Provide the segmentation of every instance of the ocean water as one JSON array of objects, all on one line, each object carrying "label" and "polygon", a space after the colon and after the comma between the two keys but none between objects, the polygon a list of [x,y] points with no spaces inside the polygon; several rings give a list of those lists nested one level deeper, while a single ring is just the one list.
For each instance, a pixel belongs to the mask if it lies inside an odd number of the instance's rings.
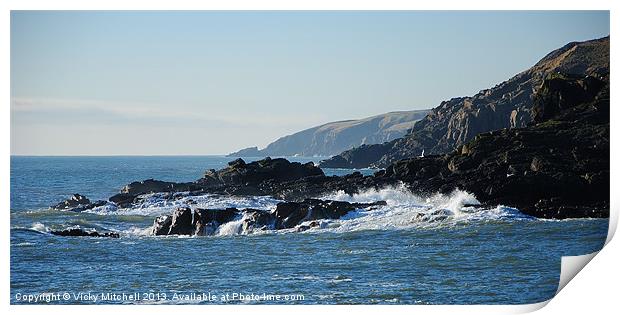
[{"label": "ocean water", "polygon": [[[169,203],[154,195],[141,207],[120,210],[104,207],[81,213],[48,210],[49,206],[79,192],[93,200],[106,199],[130,181],[152,178],[174,181],[190,181],[201,177],[206,169],[224,167],[230,158],[215,156],[187,156],[180,157],[11,157],[10,258],[11,303],[90,304],[146,303],[177,304],[189,303],[216,304],[235,303],[358,304],[519,304],[540,302],[551,298],[557,290],[561,256],[586,254],[600,249],[604,244],[608,227],[608,219],[540,220],[523,215],[516,209],[505,207],[463,206],[476,204],[475,196],[461,190],[445,195],[420,196],[396,186],[377,191],[369,190],[353,196],[334,191],[322,198],[362,202],[386,200],[389,205],[370,211],[355,211],[338,220],[323,221],[320,228],[300,233],[285,231],[246,234],[235,221],[221,227],[215,237],[155,237],[146,235],[156,215],[167,213],[193,199],[197,207],[216,208],[232,206],[272,210],[278,201],[269,197],[192,196]],[[52,236],[48,230],[75,227],[121,233],[120,239]],[[350,171],[325,169],[326,174],[343,174]],[[316,158],[290,158],[304,163]],[[368,175],[374,170],[362,170]]]}]

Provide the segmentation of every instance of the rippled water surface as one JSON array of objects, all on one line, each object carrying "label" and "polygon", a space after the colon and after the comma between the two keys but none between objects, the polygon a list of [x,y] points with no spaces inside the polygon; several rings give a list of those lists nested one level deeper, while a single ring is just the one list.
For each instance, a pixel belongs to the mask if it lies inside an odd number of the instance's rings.
[{"label": "rippled water surface", "polygon": [[[24,303],[17,296],[45,293],[90,293],[100,297],[102,293],[151,294],[154,299],[134,301],[62,299],[50,303],[293,303],[320,304],[347,303],[416,304],[517,304],[538,302],[551,298],[558,287],[561,255],[580,255],[599,250],[606,239],[608,219],[540,220],[522,215],[515,209],[499,206],[490,208],[466,206],[476,202],[475,196],[458,190],[449,195],[417,196],[397,187],[350,196],[335,191],[323,198],[353,201],[387,200],[388,205],[371,211],[356,211],[340,219],[322,222],[322,228],[300,233],[284,231],[245,235],[234,235],[235,229],[221,229],[216,237],[154,237],[146,235],[155,217],[187,202],[190,196],[170,203],[154,195],[141,207],[119,210],[103,208],[81,213],[47,210],[48,206],[64,199],[73,193],[81,193],[93,200],[107,198],[131,181],[152,178],[175,181],[190,181],[199,178],[206,169],[224,167],[231,158],[205,156],[201,157],[11,157],[11,303]],[[200,207],[215,208],[231,206],[272,210],[279,201],[268,197],[232,198],[217,196],[190,197]],[[293,301],[229,301],[171,300],[175,293],[180,295],[210,293],[215,296],[238,293],[304,296]],[[47,231],[73,226],[89,229],[117,231],[122,235],[120,239],[56,237]],[[324,170],[328,174],[344,174],[345,170]],[[292,158],[303,162],[316,159]]]}]

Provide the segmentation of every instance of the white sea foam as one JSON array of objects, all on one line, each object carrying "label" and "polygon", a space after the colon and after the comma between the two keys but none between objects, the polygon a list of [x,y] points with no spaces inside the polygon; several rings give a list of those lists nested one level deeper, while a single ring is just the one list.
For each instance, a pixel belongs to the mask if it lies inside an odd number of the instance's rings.
[{"label": "white sea foam", "polygon": [[234,220],[221,225],[217,229],[215,234],[218,235],[232,235],[247,234],[248,231],[244,231],[243,228],[243,223],[245,219],[246,215],[242,215],[244,216],[240,216]]},{"label": "white sea foam", "polygon": [[[334,192],[320,197],[325,200],[335,200],[366,203],[382,200],[386,201],[387,205],[369,209],[360,209],[351,212],[337,220],[319,220],[317,224],[310,227],[308,222],[304,222],[306,233],[311,233],[319,231],[344,232],[363,230],[374,230],[420,228],[435,228],[479,221],[528,220],[533,218],[522,214],[516,209],[500,206],[490,208],[482,206],[472,193],[460,190],[456,190],[449,194],[435,194],[428,196],[417,195],[403,185],[399,185],[382,189],[369,189],[353,195],[349,195],[341,191]],[[237,197],[214,195],[191,196],[187,194],[178,194],[173,198],[167,198],[162,194],[144,195],[144,202],[137,207],[106,212],[108,214],[146,216],[153,216],[171,213],[176,207],[187,206],[194,208],[204,208],[219,209],[234,207],[239,209],[250,208],[273,211],[280,200],[265,196],[253,197]],[[214,234],[219,236],[264,233],[266,231],[255,231],[251,229],[246,230],[247,213],[218,227]],[[132,229],[124,232],[131,235],[148,235],[150,231],[149,227]],[[298,230],[298,227],[277,233],[286,233]]]},{"label": "white sea foam", "polygon": [[249,208],[267,210],[273,209],[277,203],[282,201],[266,196],[239,197],[208,194],[195,196],[184,193],[176,193],[173,198],[167,198],[166,194],[156,193],[142,196],[143,202],[133,207],[120,209],[111,208],[103,209],[97,208],[86,211],[91,213],[113,215],[157,216],[164,214],[169,214],[175,209],[179,207],[186,207],[210,209],[223,209],[231,207],[242,209],[243,208]]},{"label": "white sea foam", "polygon": [[36,246],[36,244],[28,242],[20,242],[22,243],[18,243],[11,246],[20,247],[27,247]]},{"label": "white sea foam", "polygon": [[49,232],[50,229],[46,226],[43,224],[39,222],[35,222],[37,223],[33,223],[31,230],[33,230],[39,232],[45,233]]},{"label": "white sea foam", "polygon": [[327,195],[322,198],[352,202],[371,202],[384,199],[388,204],[377,209],[369,210],[361,209],[350,213],[326,226],[328,231],[343,232],[359,230],[439,227],[449,225],[478,221],[516,220],[533,218],[522,214],[517,210],[509,207],[499,206],[491,208],[483,207],[473,194],[460,190],[456,190],[449,194],[435,194],[429,197],[422,197],[411,192],[403,185],[376,190],[370,189],[353,195],[349,195],[341,191]]}]

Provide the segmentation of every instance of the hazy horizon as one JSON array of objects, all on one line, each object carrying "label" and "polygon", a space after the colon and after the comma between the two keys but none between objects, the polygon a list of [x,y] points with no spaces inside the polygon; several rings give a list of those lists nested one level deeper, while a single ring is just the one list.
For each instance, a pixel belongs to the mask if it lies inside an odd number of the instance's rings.
[{"label": "hazy horizon", "polygon": [[572,41],[583,41],[609,35],[609,11],[439,11],[237,12],[185,12],[11,11],[11,156],[95,156],[222,155],[250,146],[262,148],[279,137],[329,122],[362,118],[394,111],[429,109],[450,98],[471,95],[497,84],[532,66],[548,53]]}]

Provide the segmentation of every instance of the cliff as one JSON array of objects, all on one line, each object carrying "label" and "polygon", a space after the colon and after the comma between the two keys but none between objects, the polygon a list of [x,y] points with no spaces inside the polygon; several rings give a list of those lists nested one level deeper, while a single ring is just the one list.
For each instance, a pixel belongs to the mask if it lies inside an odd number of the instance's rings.
[{"label": "cliff", "polygon": [[609,73],[609,37],[582,42],[572,42],[550,53],[529,69],[492,88],[481,91],[474,96],[454,98],[443,102],[413,127],[410,133],[401,138],[382,144],[369,145],[349,150],[322,162],[320,167],[339,168],[385,167],[398,160],[422,155],[447,153],[462,145],[481,133],[495,130],[525,127],[531,122],[531,111],[534,104],[534,96],[547,76],[554,73],[561,73],[568,75],[601,77]]},{"label": "cliff", "polygon": [[243,149],[228,155],[230,157],[282,156],[330,156],[361,145],[387,142],[403,136],[421,119],[427,114],[428,110],[418,110],[416,111],[401,111],[388,113],[357,120],[350,120],[334,122],[311,128],[280,138],[261,150],[256,147]]}]

